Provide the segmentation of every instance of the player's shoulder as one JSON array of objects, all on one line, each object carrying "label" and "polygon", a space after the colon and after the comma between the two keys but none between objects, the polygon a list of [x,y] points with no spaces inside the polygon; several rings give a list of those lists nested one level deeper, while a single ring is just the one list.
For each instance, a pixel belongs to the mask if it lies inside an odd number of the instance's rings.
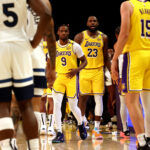
[{"label": "player's shoulder", "polygon": [[84,33],[83,32],[79,32],[81,33],[76,34],[74,38],[74,41],[80,44],[81,44],[84,36]]},{"label": "player's shoulder", "polygon": [[73,47],[80,47],[80,46],[76,41],[69,39],[69,43],[73,45]]}]

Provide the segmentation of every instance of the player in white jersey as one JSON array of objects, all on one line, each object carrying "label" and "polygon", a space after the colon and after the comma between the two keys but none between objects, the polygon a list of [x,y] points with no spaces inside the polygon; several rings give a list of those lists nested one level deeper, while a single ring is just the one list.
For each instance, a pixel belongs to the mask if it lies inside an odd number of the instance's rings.
[{"label": "player in white jersey", "polygon": [[[26,27],[27,19],[27,15],[26,0],[16,0],[18,1],[10,0],[0,0],[0,14],[1,18],[0,27],[1,34],[0,35],[0,69],[1,67],[0,74],[0,144],[1,150],[17,150],[17,148],[13,145],[14,141],[14,128],[12,120],[9,115],[9,111],[11,99],[12,90],[14,91],[22,116],[23,129],[27,139],[28,143],[28,149],[33,150],[39,150],[39,143],[37,126],[37,122],[34,114],[32,109],[31,100],[33,96],[33,79],[32,64],[31,55],[32,47],[35,48],[39,43],[44,33],[49,37],[48,29],[53,35],[52,29],[50,23],[51,17],[51,7],[49,1],[33,0],[28,0],[29,5],[40,15],[41,20],[38,27],[37,31],[30,45],[29,39],[28,41],[24,28]],[[51,80],[50,85],[52,85],[55,78],[54,73],[55,63],[56,62],[52,62],[52,66]],[[55,50],[55,47],[50,50],[50,46],[49,51]],[[55,55],[53,55],[53,61],[55,60]],[[50,42],[50,37],[48,41]]]},{"label": "player in white jersey", "polygon": [[[36,116],[38,124],[38,128],[39,128],[41,134],[46,134],[46,123],[45,125],[46,119],[46,114],[44,113],[40,113],[40,107],[41,97],[43,93],[43,89],[45,89],[47,88],[47,84],[45,75],[46,59],[43,49],[43,42],[41,41],[39,45],[34,49],[31,55],[33,68],[34,84],[34,96],[32,100],[32,104],[35,116]],[[28,16],[27,26],[26,31],[28,36],[30,40],[32,40],[36,32],[38,24],[40,20],[40,17],[28,6],[27,16]],[[41,116],[44,123],[44,125],[41,122]],[[42,126],[40,125],[42,124]],[[40,129],[41,127],[41,131]]]}]

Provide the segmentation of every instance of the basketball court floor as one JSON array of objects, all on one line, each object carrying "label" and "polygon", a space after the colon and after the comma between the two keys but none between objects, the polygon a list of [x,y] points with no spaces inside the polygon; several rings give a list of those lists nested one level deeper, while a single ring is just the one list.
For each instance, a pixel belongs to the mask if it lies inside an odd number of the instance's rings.
[{"label": "basketball court floor", "polygon": [[[136,139],[134,134],[131,134],[131,137],[128,139],[122,138],[118,135],[120,134],[114,135],[113,136],[111,130],[107,131],[103,130],[102,132],[104,139],[102,140],[98,140],[92,139],[91,130],[92,130],[91,126],[90,129],[88,132],[88,138],[85,140],[84,141],[80,140],[80,138],[77,134],[75,125],[70,125],[66,124],[64,125],[63,126],[63,131],[65,135],[65,141],[64,143],[52,144],[51,140],[55,137],[52,137],[44,135],[40,136],[40,142],[41,150],[136,150]],[[17,142],[19,150],[27,150],[25,139],[21,127],[19,127],[17,134]],[[116,133],[117,132],[112,132],[114,133]]]}]

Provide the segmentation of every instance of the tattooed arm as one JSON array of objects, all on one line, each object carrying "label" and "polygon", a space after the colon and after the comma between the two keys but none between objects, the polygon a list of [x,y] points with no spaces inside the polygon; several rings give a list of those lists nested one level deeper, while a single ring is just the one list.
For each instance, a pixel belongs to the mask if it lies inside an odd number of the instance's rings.
[{"label": "tattooed arm", "polygon": [[74,37],[74,41],[81,45],[83,38],[83,33],[79,33]]},{"label": "tattooed arm", "polygon": [[106,34],[101,35],[103,36],[103,40],[104,44],[103,49],[104,60],[104,64],[108,69],[110,72],[111,64],[111,63],[109,59],[108,58],[108,50],[107,52],[108,48],[108,38]]}]

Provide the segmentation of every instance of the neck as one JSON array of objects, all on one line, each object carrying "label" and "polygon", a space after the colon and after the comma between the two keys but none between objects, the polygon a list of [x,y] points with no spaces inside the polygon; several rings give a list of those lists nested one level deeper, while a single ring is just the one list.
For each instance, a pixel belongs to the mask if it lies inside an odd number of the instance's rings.
[{"label": "neck", "polygon": [[95,36],[97,36],[98,33],[97,30],[92,32],[89,30],[87,30],[88,35],[92,37]]},{"label": "neck", "polygon": [[62,45],[66,45],[68,43],[68,39],[64,40],[59,39],[60,44]]}]

